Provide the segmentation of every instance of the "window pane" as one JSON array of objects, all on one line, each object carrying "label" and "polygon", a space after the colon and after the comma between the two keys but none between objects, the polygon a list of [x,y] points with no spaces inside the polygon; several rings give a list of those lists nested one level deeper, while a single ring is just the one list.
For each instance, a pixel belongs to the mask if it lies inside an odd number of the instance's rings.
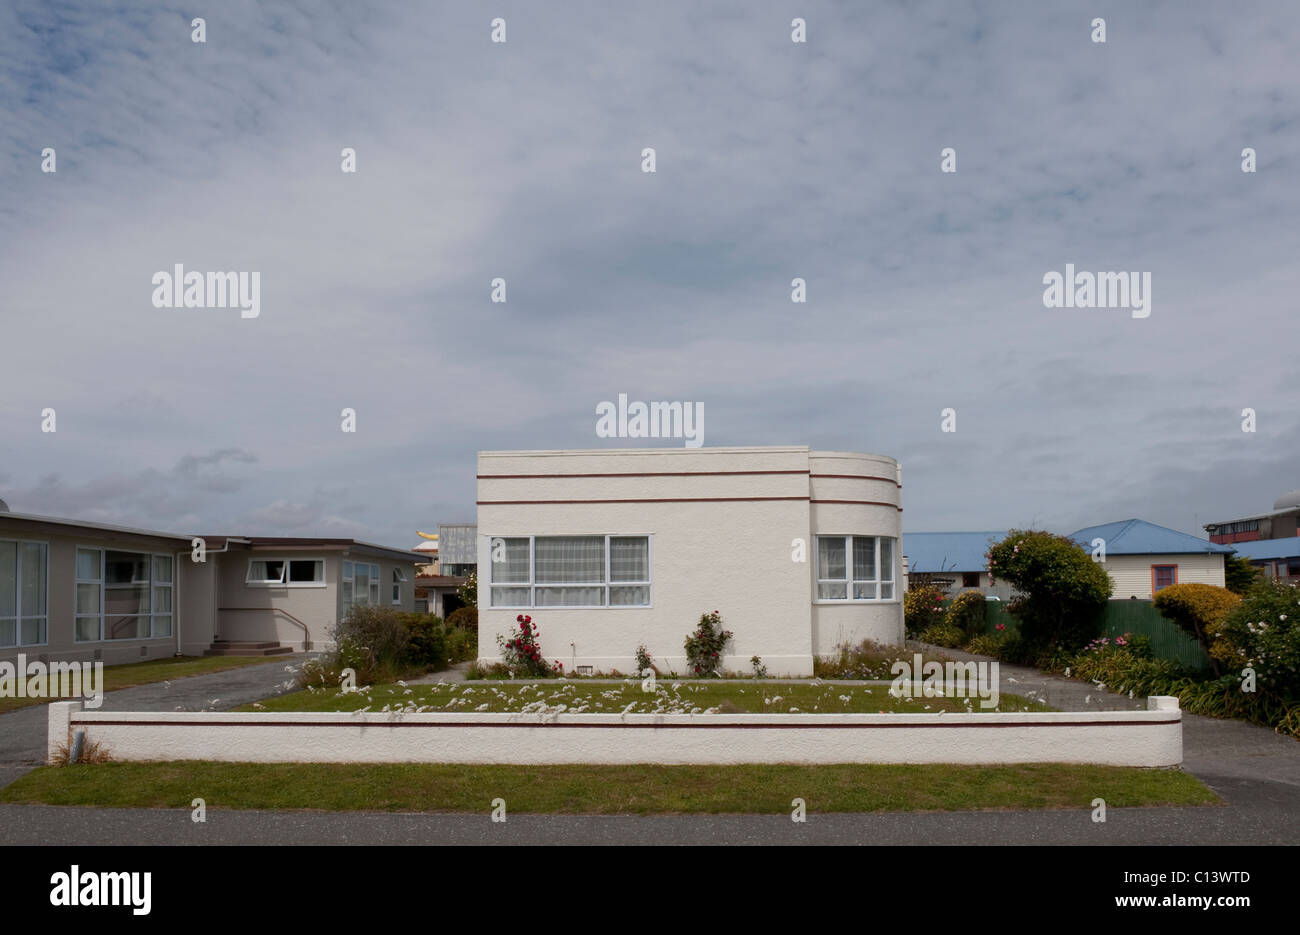
[{"label": "window pane", "polygon": [[297,560],[289,562],[289,581],[301,583],[323,582],[323,562],[318,560]]},{"label": "window pane", "polygon": [[285,564],[284,560],[255,560],[250,562],[248,577],[248,582],[269,582],[282,583],[284,578]]},{"label": "window pane", "polygon": [[168,556],[155,556],[154,561],[154,582],[170,582],[172,579],[172,558]]},{"label": "window pane", "polygon": [[875,600],[877,596],[876,591],[877,586],[875,582],[855,582],[853,588],[853,596],[855,600]]},{"label": "window pane", "polygon": [[818,584],[818,599],[824,600],[833,599],[846,599],[847,595],[847,586],[845,582],[835,582],[825,583],[823,582]]},{"label": "window pane", "polygon": [[605,582],[604,536],[588,536],[583,537],[539,537],[535,539],[534,571],[536,583]]},{"label": "window pane", "polygon": [[21,623],[21,631],[22,643],[26,645],[44,644],[46,640],[46,617],[38,618],[24,618]]},{"label": "window pane", "polygon": [[604,606],[604,587],[537,587],[536,592],[536,603],[537,607],[552,606]]},{"label": "window pane", "polygon": [[81,614],[98,614],[100,610],[100,584],[77,584],[77,600],[76,613]]},{"label": "window pane", "polygon": [[644,537],[610,538],[610,581],[649,581],[648,537]]},{"label": "window pane", "polygon": [[76,639],[79,641],[99,641],[99,617],[81,617],[76,620]]},{"label": "window pane", "polygon": [[353,562],[348,561],[343,561],[343,576],[344,580],[351,580],[354,575],[353,567],[354,568]]},{"label": "window pane", "polygon": [[0,620],[0,646],[12,646],[16,645],[17,628],[17,621],[13,619]]},{"label": "window pane", "polygon": [[509,607],[530,606],[530,588],[524,587],[491,587],[492,607]]},{"label": "window pane", "polygon": [[876,581],[875,541],[874,537],[853,537],[853,576],[855,581]]},{"label": "window pane", "polygon": [[24,543],[21,560],[22,589],[21,598],[21,610],[24,616],[30,615],[37,616],[44,615],[46,611],[45,602],[46,597],[45,576],[45,548],[42,544]]},{"label": "window pane", "polygon": [[370,585],[370,603],[375,604],[379,603],[380,591],[380,585],[378,579],[372,579]]},{"label": "window pane", "polygon": [[114,584],[149,583],[149,556],[135,553],[111,551],[105,553],[105,581]]},{"label": "window pane", "polygon": [[818,537],[818,577],[822,579],[844,579],[846,575],[845,541],[843,537]]},{"label": "window pane", "polygon": [[165,616],[155,616],[153,622],[153,637],[168,637],[172,635],[172,618],[169,614]]},{"label": "window pane", "polygon": [[104,610],[107,615],[118,617],[132,617],[137,614],[146,614],[150,611],[149,588],[144,586],[130,585],[106,585],[104,591]]},{"label": "window pane", "polygon": [[[895,540],[891,538],[880,538],[881,581],[894,581],[894,546]],[[976,575],[976,587],[978,584],[978,575]]]},{"label": "window pane", "polygon": [[145,638],[149,636],[150,620],[149,616],[112,616],[105,619],[105,640],[111,640]]},{"label": "window pane", "polygon": [[650,590],[649,586],[610,586],[610,605],[615,606],[649,606]]},{"label": "window pane", "polygon": [[344,606],[350,606],[353,601],[353,582],[349,580],[345,580],[342,587],[343,593],[343,598]]},{"label": "window pane", "polygon": [[78,549],[76,575],[78,579],[92,581],[100,580],[100,550]]},{"label": "window pane", "polygon": [[880,586],[881,590],[881,594],[880,596],[882,600],[890,600],[894,599],[894,582],[882,582]]},{"label": "window pane", "polygon": [[154,601],[153,606],[153,612],[158,613],[169,614],[172,609],[172,589],[169,587],[159,587],[154,589],[153,596]]},{"label": "window pane", "polygon": [[492,550],[491,581],[497,583],[529,582],[529,541],[525,538],[508,538],[500,541],[492,540],[491,545]]},{"label": "window pane", "polygon": [[17,566],[17,557],[18,553],[17,544],[12,542],[0,542],[0,616],[14,616],[17,612],[17,593],[18,589]]}]

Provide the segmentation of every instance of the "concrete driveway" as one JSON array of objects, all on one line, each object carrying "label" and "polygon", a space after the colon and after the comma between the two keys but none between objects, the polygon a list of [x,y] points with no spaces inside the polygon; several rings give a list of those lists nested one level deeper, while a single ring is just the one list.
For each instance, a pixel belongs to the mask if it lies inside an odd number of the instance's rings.
[{"label": "concrete driveway", "polygon": [[[243,666],[222,671],[133,687],[105,693],[102,710],[167,711],[227,710],[270,696],[293,690],[296,670],[312,653],[277,656],[274,662]],[[35,705],[0,715],[0,785],[6,784],[44,761],[46,748],[47,712],[45,705]]]}]

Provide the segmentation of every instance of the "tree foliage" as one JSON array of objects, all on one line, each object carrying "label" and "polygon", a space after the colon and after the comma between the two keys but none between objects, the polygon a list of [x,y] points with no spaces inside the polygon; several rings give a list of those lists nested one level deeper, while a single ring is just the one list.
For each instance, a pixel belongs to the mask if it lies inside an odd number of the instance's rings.
[{"label": "tree foliage", "polygon": [[1212,661],[1217,676],[1220,672],[1212,651],[1218,636],[1218,630],[1226,615],[1240,602],[1240,598],[1230,590],[1202,583],[1182,583],[1162,588],[1154,597],[1153,606],[1159,613],[1196,638]]},{"label": "tree foliage", "polygon": [[1111,579],[1102,565],[1093,561],[1089,552],[1068,538],[1037,530],[1011,530],[1005,538],[991,547],[989,554],[989,570],[995,579],[1001,578],[1013,585],[1022,595],[1008,605],[1008,610],[1020,620],[1020,637],[1028,646],[1038,649],[1058,646],[1070,649],[1080,648],[1099,633],[1102,611],[1113,590]]}]

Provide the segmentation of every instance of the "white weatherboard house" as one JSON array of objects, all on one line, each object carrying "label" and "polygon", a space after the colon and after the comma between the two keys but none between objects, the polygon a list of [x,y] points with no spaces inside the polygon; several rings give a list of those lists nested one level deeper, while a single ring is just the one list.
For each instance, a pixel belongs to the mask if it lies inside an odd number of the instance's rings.
[{"label": "white weatherboard house", "polygon": [[810,676],[815,655],[831,655],[839,644],[869,639],[894,645],[904,640],[900,563],[901,505],[899,464],[891,458],[869,454],[811,451],[805,446],[762,447],[480,452],[478,462],[479,643],[483,663],[498,662],[496,636],[510,632],[519,613],[532,615],[546,659],[561,661],[566,669],[633,672],[636,648],[644,642],[661,672],[687,672],[683,643],[703,614],[717,609],[734,636],[722,661],[723,668],[748,673],[757,654],[771,675]]},{"label": "white weatherboard house", "polygon": [[1225,585],[1225,555],[1232,554],[1232,548],[1138,519],[1129,519],[1077,530],[1070,537],[1087,550],[1093,551],[1098,540],[1105,542],[1105,560],[1103,566],[1111,577],[1114,587],[1112,599],[1151,599],[1164,587],[1181,583],[1200,583],[1221,587]]}]

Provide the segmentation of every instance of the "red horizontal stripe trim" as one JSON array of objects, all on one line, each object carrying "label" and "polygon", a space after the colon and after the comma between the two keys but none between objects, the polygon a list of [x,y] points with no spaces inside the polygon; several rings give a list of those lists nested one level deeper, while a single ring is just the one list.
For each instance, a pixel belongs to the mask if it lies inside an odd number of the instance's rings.
[{"label": "red horizontal stripe trim", "polygon": [[876,501],[854,500],[828,499],[811,499],[810,502],[815,503],[857,504],[866,505],[877,505],[890,507],[894,507],[901,513],[902,507],[891,503]]},{"label": "red horizontal stripe trim", "polygon": [[901,484],[897,482],[895,478],[867,475],[835,474],[819,474],[813,473],[809,475],[814,478],[855,479],[881,481],[894,484],[901,489]]},{"label": "red horizontal stripe trim", "polygon": [[601,478],[624,477],[679,477],[712,476],[765,475],[809,475],[808,469],[798,470],[711,471],[661,472],[580,473],[544,474],[516,474],[476,475],[477,479],[538,479],[561,478]]},{"label": "red horizontal stripe trim", "polygon": [[952,721],[941,723],[849,724],[838,723],[816,724],[802,723],[780,724],[650,724],[628,723],[592,724],[560,724],[553,721],[518,723],[484,722],[351,721],[345,722],[295,721],[170,721],[84,720],[73,717],[69,723],[90,726],[100,725],[165,727],[182,726],[206,727],[223,726],[254,727],[332,727],[455,728],[472,727],[507,728],[530,727],[596,729],[624,728],[645,729],[799,729],[804,728],[861,729],[932,728],[978,728],[1112,726],[1137,726],[1179,724],[1181,719],[1133,721],[1092,721],[1040,722],[1022,721],[976,724],[978,714],[968,717],[955,712]]},{"label": "red horizontal stripe trim", "polygon": [[690,498],[647,498],[536,500],[476,501],[476,505],[541,505],[556,504],[560,505],[575,504],[632,503],[679,503],[724,502],[787,501],[809,501],[809,496],[791,496],[789,497],[712,497]]}]

